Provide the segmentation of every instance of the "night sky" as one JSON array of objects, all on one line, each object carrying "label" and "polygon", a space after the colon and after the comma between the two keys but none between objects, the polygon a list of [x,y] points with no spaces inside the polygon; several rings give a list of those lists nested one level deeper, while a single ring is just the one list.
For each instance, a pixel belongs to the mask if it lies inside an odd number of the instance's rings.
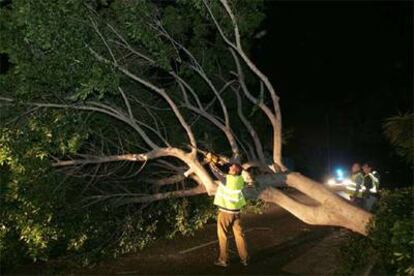
[{"label": "night sky", "polygon": [[413,110],[413,44],[413,2],[383,1],[368,2],[348,1],[344,2],[282,1],[269,1],[266,5],[266,20],[262,27],[268,32],[257,44],[254,53],[259,65],[270,78],[280,94],[284,127],[293,129],[293,135],[285,148],[285,156],[292,158],[296,167],[315,177],[322,177],[330,169],[340,166],[346,167],[353,161],[372,161],[383,171],[394,175],[410,173],[407,167],[393,153],[382,135],[381,126],[384,118]]}]

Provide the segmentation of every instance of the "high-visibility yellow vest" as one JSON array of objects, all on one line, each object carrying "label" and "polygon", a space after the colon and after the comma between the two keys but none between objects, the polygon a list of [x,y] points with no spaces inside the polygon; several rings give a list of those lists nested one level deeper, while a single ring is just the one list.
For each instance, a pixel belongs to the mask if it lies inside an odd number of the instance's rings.
[{"label": "high-visibility yellow vest", "polygon": [[242,190],[244,188],[245,184],[242,176],[232,175],[226,175],[226,186],[220,183],[215,196],[214,200],[214,204],[218,206],[227,210],[240,210],[246,203],[245,199],[243,195]]},{"label": "high-visibility yellow vest", "polygon": [[[361,198],[362,198],[363,194],[364,189],[365,191],[365,187],[363,184],[364,178],[361,172],[356,173],[352,174],[351,179],[351,184],[346,187],[346,191],[349,196],[355,196]],[[356,193],[355,192],[357,187],[357,183],[360,183],[359,191]]]},{"label": "high-visibility yellow vest", "polygon": [[372,171],[374,172],[368,174],[368,175],[371,179],[372,181],[372,185],[373,185],[371,189],[370,188],[370,193],[378,193],[379,187],[379,177],[377,172],[376,171]]}]

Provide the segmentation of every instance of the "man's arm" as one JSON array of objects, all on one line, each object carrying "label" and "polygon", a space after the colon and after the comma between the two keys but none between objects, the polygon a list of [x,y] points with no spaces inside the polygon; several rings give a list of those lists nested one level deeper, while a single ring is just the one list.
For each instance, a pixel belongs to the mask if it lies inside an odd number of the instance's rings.
[{"label": "man's arm", "polygon": [[361,176],[357,176],[355,180],[355,191],[353,195],[355,197],[356,197],[359,191],[362,190],[363,177]]},{"label": "man's arm", "polygon": [[370,193],[370,189],[372,188],[373,184],[373,182],[370,176],[368,176],[364,178],[364,183],[365,189],[364,194],[367,195]]},{"label": "man's arm", "polygon": [[209,165],[211,169],[211,170],[217,179],[224,184],[226,184],[226,177],[224,173],[212,162],[210,162]]}]

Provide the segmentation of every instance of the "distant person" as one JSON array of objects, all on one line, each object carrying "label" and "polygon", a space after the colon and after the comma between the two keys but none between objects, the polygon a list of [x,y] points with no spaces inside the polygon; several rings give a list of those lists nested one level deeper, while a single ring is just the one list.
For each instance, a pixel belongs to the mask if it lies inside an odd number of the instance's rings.
[{"label": "distant person", "polygon": [[206,160],[209,164],[212,171],[219,181],[221,182],[216,192],[214,203],[219,208],[217,220],[217,232],[219,243],[219,251],[220,251],[218,259],[214,264],[218,266],[227,267],[228,265],[228,236],[232,229],[234,236],[239,256],[243,265],[247,267],[248,255],[244,234],[240,218],[240,209],[247,204],[242,192],[245,185],[244,179],[241,175],[242,171],[242,167],[238,164],[234,163],[230,164],[228,174],[225,174],[217,168],[211,154],[206,154]]},{"label": "distant person", "polygon": [[363,207],[363,192],[365,188],[364,187],[364,177],[362,172],[360,163],[355,163],[352,165],[351,172],[352,173],[351,178],[352,184],[350,188],[347,189],[347,192],[350,196],[350,200],[360,207]]},{"label": "distant person", "polygon": [[370,210],[378,198],[379,184],[379,174],[375,171],[373,169],[371,163],[366,162],[362,167],[364,174],[364,182],[365,190],[363,194],[363,195],[365,202],[365,209]]}]

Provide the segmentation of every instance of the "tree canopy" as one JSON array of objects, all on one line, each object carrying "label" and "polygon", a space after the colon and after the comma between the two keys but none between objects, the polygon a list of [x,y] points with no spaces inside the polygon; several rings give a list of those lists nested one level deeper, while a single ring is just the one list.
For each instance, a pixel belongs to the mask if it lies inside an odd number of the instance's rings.
[{"label": "tree canopy", "polygon": [[[263,18],[261,1],[189,1],[72,1],[14,1],[1,7],[0,19],[2,33],[0,51],[9,57],[10,67],[1,77],[1,101],[2,113],[0,161],[2,173],[1,252],[15,252],[2,262],[17,261],[16,256],[23,256],[32,260],[63,256],[78,256],[87,264],[91,256],[116,255],[142,248],[156,236],[163,235],[170,237],[179,232],[187,234],[200,227],[214,215],[210,199],[200,194],[214,195],[218,184],[213,178],[203,157],[206,151],[213,152],[221,163],[241,163],[246,181],[254,181],[258,184],[246,195],[276,203],[307,223],[342,226],[367,236],[366,226],[373,215],[340,199],[320,184],[297,173],[289,172],[282,162],[282,119],[277,92],[268,78],[255,64],[249,56],[253,36]],[[274,188],[282,185],[291,186],[315,200],[316,205],[307,205]]]},{"label": "tree canopy", "polygon": [[[11,105],[4,101],[1,106],[0,151],[2,221],[0,229],[2,262],[7,265],[25,258],[46,260],[51,257],[70,256],[82,259],[86,264],[95,256],[120,254],[142,248],[155,237],[161,235],[171,236],[178,232],[189,233],[200,226],[213,216],[210,199],[205,197],[165,201],[154,204],[135,206],[121,204],[120,200],[154,191],[146,183],[170,175],[173,168],[160,170],[161,163],[150,164],[144,169],[141,164],[123,162],[116,164],[78,167],[58,172],[50,166],[54,160],[101,154],[118,154],[128,152],[140,152],[149,148],[144,139],[133,132],[137,127],[92,109],[78,108],[87,105],[97,107],[104,105],[123,106],[125,102],[124,94],[128,95],[130,106],[124,108],[139,117],[139,127],[144,128],[149,138],[158,144],[165,142],[183,147],[187,145],[185,132],[176,126],[178,122],[168,111],[168,105],[160,95],[155,95],[136,83],[116,69],[116,65],[97,59],[94,53],[110,59],[115,58],[117,63],[166,89],[173,100],[180,97],[180,89],[170,73],[180,74],[194,88],[200,104],[209,105],[211,113],[219,113],[206,81],[199,75],[193,75],[193,66],[211,76],[212,85],[221,86],[233,62],[202,1],[48,1],[15,1],[2,5],[0,13],[0,52],[8,57],[8,70],[0,76],[1,99],[13,98],[16,104]],[[263,18],[261,1],[235,2],[231,4],[237,13],[241,35],[249,39],[255,32]],[[226,152],[227,144],[222,141],[222,134],[197,115],[180,108],[184,115],[190,118],[195,134],[202,139],[205,147],[219,146]],[[208,4],[226,31],[230,33],[232,26],[225,13],[214,0]],[[169,191],[181,186],[192,185],[187,179],[173,185],[155,188]],[[186,55],[179,45],[184,45],[193,56]],[[132,54],[131,50],[144,54],[147,58]],[[113,199],[109,205],[107,199]]]}]

